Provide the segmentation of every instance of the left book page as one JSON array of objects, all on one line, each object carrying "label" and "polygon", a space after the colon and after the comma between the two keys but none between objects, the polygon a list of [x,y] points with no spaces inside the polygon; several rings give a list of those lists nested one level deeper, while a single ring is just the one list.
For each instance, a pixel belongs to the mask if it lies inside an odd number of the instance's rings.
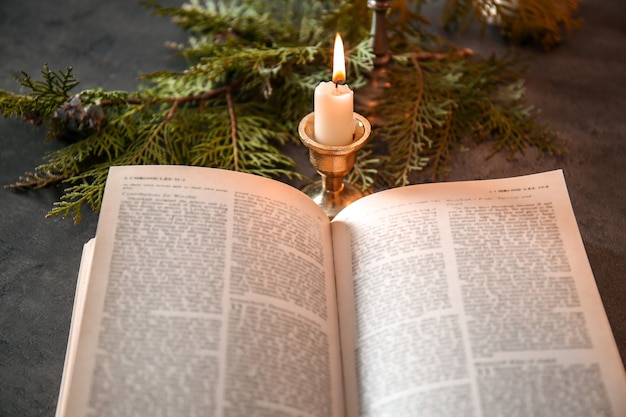
[{"label": "left book page", "polygon": [[308,197],[288,185],[255,176],[220,170],[179,166],[112,167],[107,183],[90,266],[82,264],[81,276],[89,268],[88,284],[79,279],[78,289],[84,284],[84,303],[76,303],[57,416],[156,416],[160,415],[211,416],[341,416],[344,411],[330,228],[327,217]]}]

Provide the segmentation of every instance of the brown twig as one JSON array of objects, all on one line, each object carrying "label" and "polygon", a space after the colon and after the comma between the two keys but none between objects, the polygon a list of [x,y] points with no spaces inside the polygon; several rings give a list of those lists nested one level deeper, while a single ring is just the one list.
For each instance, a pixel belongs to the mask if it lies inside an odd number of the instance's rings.
[{"label": "brown twig", "polygon": [[440,140],[446,142],[442,145],[437,147],[434,157],[433,168],[430,180],[434,182],[442,169],[441,166],[447,166],[449,161],[450,155],[450,151],[448,141],[450,135],[450,131],[452,126],[452,111],[448,110],[445,120],[444,128]]},{"label": "brown twig", "polygon": [[231,128],[231,136],[233,148],[234,170],[239,172],[238,159],[238,151],[237,136],[236,117],[234,109],[234,105],[232,100],[232,96],[230,90],[226,94],[226,98],[230,120]]},{"label": "brown twig", "polygon": [[156,98],[127,98],[121,101],[113,100],[102,100],[100,103],[101,106],[116,105],[123,103],[128,104],[146,104],[166,102],[167,103],[174,103],[177,108],[179,104],[191,102],[198,102],[202,103],[207,100],[221,95],[230,93],[236,89],[242,84],[243,80],[237,80],[228,85],[210,90],[198,95],[194,95],[179,97],[169,97],[154,99]]},{"label": "brown twig", "polygon": [[410,58],[418,60],[442,60],[452,58],[461,58],[473,55],[473,50],[466,48],[464,49],[460,49],[451,53],[443,52],[429,52],[425,51],[415,52],[408,54]]},{"label": "brown twig", "polygon": [[34,172],[27,172],[24,176],[20,176],[15,184],[5,185],[4,188],[9,189],[40,189],[52,184],[62,181],[66,178],[62,173],[54,174],[47,171],[36,171]]}]

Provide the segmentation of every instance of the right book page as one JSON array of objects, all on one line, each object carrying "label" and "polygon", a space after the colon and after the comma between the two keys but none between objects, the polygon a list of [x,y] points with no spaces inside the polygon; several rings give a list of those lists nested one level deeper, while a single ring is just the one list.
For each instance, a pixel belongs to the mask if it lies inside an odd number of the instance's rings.
[{"label": "right book page", "polygon": [[515,178],[419,185],[385,191],[359,200],[340,213],[332,223],[348,416],[473,416],[618,417],[626,415],[626,376],[600,297],[575,219],[561,170]]}]

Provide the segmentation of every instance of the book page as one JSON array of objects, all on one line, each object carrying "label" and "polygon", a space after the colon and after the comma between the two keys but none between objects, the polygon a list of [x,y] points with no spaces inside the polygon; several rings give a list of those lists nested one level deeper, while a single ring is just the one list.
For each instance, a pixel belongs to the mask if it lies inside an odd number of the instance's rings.
[{"label": "book page", "polygon": [[513,416],[626,416],[626,381],[623,367],[594,280],[571,207],[562,172],[556,171],[512,179],[417,185],[387,191],[361,199],[340,213],[332,224],[346,385],[348,416]]},{"label": "book page", "polygon": [[66,405],[68,400],[67,396],[69,391],[70,377],[74,370],[74,365],[77,352],[78,337],[78,333],[81,326],[86,294],[88,288],[93,256],[93,252],[95,244],[95,238],[91,238],[83,247],[76,287],[73,308],[72,316],[65,359],[64,371],[60,386],[60,393],[56,409],[56,415],[66,415]]},{"label": "book page", "polygon": [[329,219],[306,195],[288,185],[255,176],[207,168],[134,166],[111,168],[98,225],[91,275],[67,393],[63,416],[227,416],[343,416],[343,396]]}]

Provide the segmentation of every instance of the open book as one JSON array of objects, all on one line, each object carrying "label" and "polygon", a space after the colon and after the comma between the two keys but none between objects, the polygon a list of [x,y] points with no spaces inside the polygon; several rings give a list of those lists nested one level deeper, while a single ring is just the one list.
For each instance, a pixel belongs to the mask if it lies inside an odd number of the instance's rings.
[{"label": "open book", "polygon": [[57,416],[428,416],[470,416],[621,417],[626,415],[626,377],[581,240],[561,170],[510,179],[416,185],[379,192],[353,203],[330,222],[318,206],[297,189],[277,181],[224,170],[178,166],[137,166],[111,168],[95,238],[84,247]]}]

